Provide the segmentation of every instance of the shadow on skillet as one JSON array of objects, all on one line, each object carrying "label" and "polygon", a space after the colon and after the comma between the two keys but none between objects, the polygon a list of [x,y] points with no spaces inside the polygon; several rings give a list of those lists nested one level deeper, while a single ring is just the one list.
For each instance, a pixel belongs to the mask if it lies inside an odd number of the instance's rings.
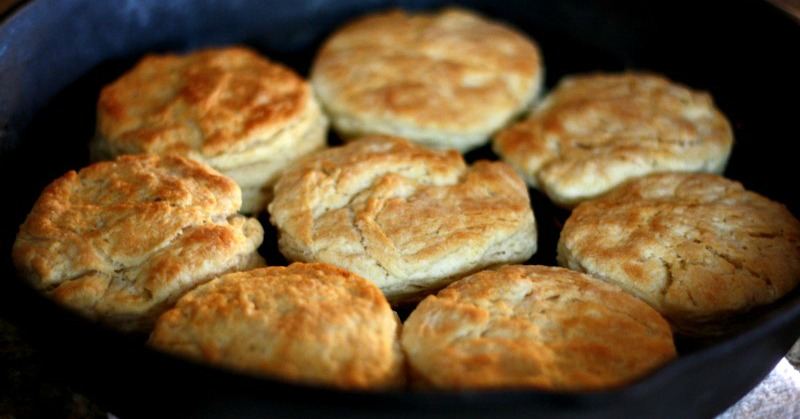
[{"label": "shadow on skillet", "polygon": [[[530,417],[710,417],[727,408],[762,380],[800,335],[800,288],[775,304],[754,313],[738,332],[713,340],[678,339],[680,358],[639,382],[618,391],[570,394],[530,391],[450,392],[353,392],[303,386],[222,371],[144,349],[142,336],[124,336],[88,323],[44,299],[16,278],[9,259],[4,257],[0,299],[2,310],[42,349],[55,372],[123,419],[157,415],[187,417],[291,417],[319,415],[357,417],[519,417],[521,412]],[[145,52],[191,49],[205,44],[246,43],[306,75],[317,44],[339,23],[366,10],[400,3],[411,8],[433,7],[441,2],[330,1],[236,2],[141,1],[124,13],[105,2],[35,1],[18,8],[0,27],[0,167],[6,190],[6,217],[2,238],[8,256],[17,229],[43,187],[58,176],[88,164],[88,141],[94,130],[94,104],[101,87],[123,73]],[[781,149],[796,139],[797,104],[780,107],[800,97],[799,68],[786,49],[800,41],[800,27],[761,1],[738,2],[722,15],[709,4],[677,1],[634,2],[520,1],[500,2],[466,1],[465,5],[511,23],[531,34],[540,43],[545,61],[547,87],[552,87],[563,74],[593,70],[652,69],[694,87],[708,89],[733,123],[737,140],[726,176],[742,181],[746,187],[786,204],[796,216],[800,209],[795,192],[781,183],[798,178],[796,156]],[[540,193],[530,190],[539,229],[539,251],[528,263],[554,265],[557,235],[568,213],[551,205]],[[274,233],[264,215],[261,220],[267,232],[261,251],[271,264],[285,263],[274,244]],[[467,159],[495,158],[488,146],[467,154]],[[159,25],[159,19],[188,16],[196,20],[181,20],[169,27]],[[89,25],[73,24],[76,10]]]}]

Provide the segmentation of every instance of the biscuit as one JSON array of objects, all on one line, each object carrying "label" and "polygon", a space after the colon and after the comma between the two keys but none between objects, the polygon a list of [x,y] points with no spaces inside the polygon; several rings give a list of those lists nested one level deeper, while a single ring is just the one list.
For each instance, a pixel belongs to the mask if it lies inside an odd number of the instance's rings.
[{"label": "biscuit", "polygon": [[151,347],[201,362],[242,372],[307,384],[360,389],[396,388],[404,384],[404,360],[399,344],[400,321],[378,288],[362,277],[332,265],[295,263],[288,266],[275,266],[224,275],[194,289],[181,298],[175,307],[160,317],[147,343]]},{"label": "biscuit", "polygon": [[492,147],[496,154],[519,172],[530,186],[541,190],[558,206],[571,208],[580,202],[598,196],[629,179],[655,172],[676,171],[723,173],[733,146],[733,131],[727,118],[716,106],[709,93],[691,89],[655,73],[628,71],[619,73],[588,73],[565,76],[531,111],[526,118],[502,130],[493,138]]},{"label": "biscuit", "polygon": [[302,155],[327,146],[328,122],[308,82],[290,68],[259,55],[256,51],[240,46],[231,46],[198,50],[183,54],[150,54],[141,59],[134,67],[102,89],[97,104],[97,128],[90,147],[93,161],[108,159],[123,154],[148,153],[162,155],[169,153],[190,157],[207,164],[235,180],[243,191],[242,213],[255,214],[263,210],[271,195],[271,188],[283,168]]},{"label": "biscuit", "polygon": [[286,171],[275,186],[275,196],[268,208],[272,225],[276,226],[279,250],[288,260],[331,263],[353,271],[376,283],[395,307],[416,302],[425,295],[460,277],[488,266],[525,261],[536,252],[537,230],[527,188],[521,178],[506,163],[483,160],[468,166],[456,150],[434,150],[400,137],[370,136],[313,154]]},{"label": "biscuit", "polygon": [[160,313],[171,305],[186,290],[219,274],[263,265],[264,261],[257,251],[263,239],[263,227],[257,220],[237,214],[241,201],[241,193],[236,183],[205,165],[183,156],[125,155],[111,161],[99,162],[57,178],[45,188],[20,227],[12,251],[13,261],[20,273],[31,285],[56,301],[88,318],[126,332],[146,332]]},{"label": "biscuit", "polygon": [[541,54],[535,41],[513,27],[462,8],[446,8],[438,11],[410,13],[396,9],[369,14],[353,20],[330,35],[318,51],[312,64],[309,78],[331,121],[333,129],[345,140],[371,134],[397,135],[434,148],[451,148],[464,152],[488,143],[491,135],[529,107],[541,90],[544,72]]},{"label": "biscuit", "polygon": [[502,389],[525,388],[560,391],[581,391],[617,388],[636,381],[677,356],[669,324],[647,304],[616,287],[584,274],[563,268],[537,265],[509,265],[498,269],[483,271],[455,282],[435,295],[427,297],[410,314],[403,326],[401,344],[406,354],[412,387],[443,389]]},{"label": "biscuit", "polygon": [[557,247],[558,265],[585,272],[616,284],[646,301],[673,323],[675,330],[684,335],[714,335],[735,329],[737,320],[750,310],[776,301],[795,287],[800,279],[800,223],[783,205],[746,189],[740,183],[715,174],[693,173],[665,173],[650,175],[627,182],[605,196],[578,205],[564,223]]}]

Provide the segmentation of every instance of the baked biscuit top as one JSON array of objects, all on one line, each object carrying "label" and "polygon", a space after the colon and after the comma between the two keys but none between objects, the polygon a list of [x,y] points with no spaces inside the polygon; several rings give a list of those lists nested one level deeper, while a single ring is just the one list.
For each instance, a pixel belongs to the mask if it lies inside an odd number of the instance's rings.
[{"label": "baked biscuit top", "polygon": [[573,391],[616,388],[631,383],[677,356],[669,324],[654,310],[642,301],[616,287],[584,274],[563,268],[538,265],[509,265],[493,270],[485,270],[458,281],[420,303],[404,323],[401,342],[410,366],[412,384],[443,389],[497,389],[534,388],[546,390]]},{"label": "baked biscuit top", "polygon": [[234,182],[205,165],[190,159],[177,156],[160,157],[142,154],[123,156],[115,160],[96,163],[77,171],[70,171],[47,186],[20,227],[12,252],[14,262],[24,277],[36,288],[46,292],[57,300],[90,316],[106,317],[109,323],[121,323],[122,328],[136,328],[164,304],[177,297],[188,285],[208,279],[209,275],[241,267],[264,264],[256,250],[263,240],[263,230],[258,220],[237,214],[242,199],[240,189]]},{"label": "baked biscuit top", "polygon": [[[540,53],[535,42],[510,27],[487,19],[467,10],[448,8],[435,13],[411,13],[395,10],[365,16],[346,25],[334,33],[320,48],[312,66],[310,79],[318,95],[332,117],[334,125],[352,131],[356,136],[375,133],[401,135],[431,145],[440,145],[441,136],[486,137],[531,103],[540,90],[543,72]],[[461,144],[457,141],[447,146],[459,149]]]},{"label": "baked biscuit top", "polygon": [[558,205],[568,207],[601,194],[628,179],[650,173],[674,170],[720,173],[724,170],[733,146],[733,130],[726,117],[717,108],[709,93],[692,89],[654,73],[629,71],[621,73],[591,73],[566,76],[530,113],[527,118],[498,133],[493,140],[493,148],[502,159],[517,169],[531,186],[541,189]]},{"label": "baked biscuit top", "polygon": [[800,280],[800,222],[782,205],[745,188],[738,182],[713,174],[666,173],[651,175],[628,182],[603,197],[578,205],[566,221],[558,245],[558,261],[560,265],[590,273],[620,286],[650,303],[682,331],[689,334],[705,334],[728,321],[733,325],[738,316],[756,307],[776,301],[795,287]]},{"label": "baked biscuit top", "polygon": [[281,253],[294,260],[328,262],[351,269],[377,284],[393,303],[443,285],[455,276],[491,264],[528,259],[536,251],[536,225],[525,183],[503,162],[478,161],[469,167],[456,150],[433,150],[400,137],[370,136],[310,156],[285,172],[275,187],[275,199],[269,204],[270,221],[278,228]]},{"label": "baked biscuit top", "polygon": [[144,57],[130,70],[102,89],[97,106],[97,135],[105,139],[116,154],[141,153],[190,155],[194,153],[206,158],[233,151],[243,151],[254,142],[267,140],[305,114],[312,98],[310,85],[293,70],[279,63],[268,60],[253,50],[241,45],[221,48],[208,48],[184,54],[151,54]]},{"label": "baked biscuit top", "polygon": [[195,289],[180,299],[174,308],[162,315],[148,341],[150,346],[179,355],[246,373],[305,383],[330,385],[335,387],[369,389],[397,387],[405,382],[403,357],[398,342],[400,322],[379,289],[372,283],[346,270],[325,264],[296,264],[268,267],[221,276]]}]

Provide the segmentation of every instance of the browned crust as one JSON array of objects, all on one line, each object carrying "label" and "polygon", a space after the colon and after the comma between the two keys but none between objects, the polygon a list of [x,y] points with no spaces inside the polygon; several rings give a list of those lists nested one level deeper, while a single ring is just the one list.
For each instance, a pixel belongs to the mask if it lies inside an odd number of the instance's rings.
[{"label": "browned crust", "polygon": [[302,117],[312,96],[309,84],[291,69],[280,63],[269,60],[251,49],[241,46],[202,49],[184,54],[148,54],[130,70],[102,89],[97,105],[97,123],[98,137],[103,139],[112,155],[127,153],[143,153],[188,155],[193,152],[205,158],[245,148],[251,143],[268,139],[284,128]]}]

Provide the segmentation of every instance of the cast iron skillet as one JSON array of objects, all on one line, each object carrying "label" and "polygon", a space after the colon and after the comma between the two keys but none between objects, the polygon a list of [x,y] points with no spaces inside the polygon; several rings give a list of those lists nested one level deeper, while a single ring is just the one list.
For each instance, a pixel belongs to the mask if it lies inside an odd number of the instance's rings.
[{"label": "cast iron skillet", "polygon": [[[144,349],[140,340],[98,327],[52,304],[24,284],[11,267],[10,250],[18,227],[45,185],[65,172],[88,164],[87,142],[93,131],[95,101],[101,86],[111,81],[146,52],[184,51],[203,46],[239,43],[253,46],[271,58],[281,60],[306,76],[316,46],[339,24],[366,11],[395,6],[417,9],[439,7],[444,1],[326,0],[138,0],[134,1],[40,0],[22,4],[0,22],[0,170],[4,188],[3,257],[0,306],[45,352],[53,369],[120,418],[163,416],[192,417],[266,417],[328,415],[354,417],[551,417],[574,418],[617,417],[710,417],[726,409],[761,381],[800,336],[800,290],[756,313],[734,333],[708,341],[679,340],[680,358],[628,387],[615,391],[569,394],[533,391],[459,392],[353,392],[303,386],[222,371]],[[773,199],[785,203],[795,215],[800,209],[793,183],[798,174],[797,158],[789,149],[797,138],[800,67],[792,59],[800,45],[800,26],[763,0],[706,3],[694,1],[473,0],[459,3],[517,26],[538,40],[544,56],[547,88],[565,74],[593,70],[651,69],[685,84],[710,91],[734,124],[736,143],[726,175]],[[539,252],[528,262],[553,265],[559,225],[568,214],[551,206],[537,191],[530,191],[540,231]],[[262,252],[272,263],[280,263],[269,229]],[[467,155],[469,160],[494,157],[486,147]]]}]

